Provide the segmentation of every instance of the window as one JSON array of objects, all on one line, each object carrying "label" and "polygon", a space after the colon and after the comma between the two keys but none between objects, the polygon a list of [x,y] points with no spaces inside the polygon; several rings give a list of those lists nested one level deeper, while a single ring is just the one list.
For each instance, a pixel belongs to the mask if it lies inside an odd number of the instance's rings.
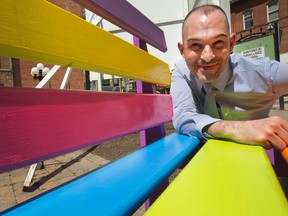
[{"label": "window", "polygon": [[0,71],[7,71],[5,72],[10,71],[11,73],[12,69],[12,59],[9,57],[4,57],[0,56]]},{"label": "window", "polygon": [[277,20],[279,17],[279,9],[278,0],[274,0],[274,1],[269,2],[267,6],[267,21],[270,22],[274,20]]},{"label": "window", "polygon": [[244,12],[243,15],[243,23],[244,29],[248,29],[253,27],[253,14],[252,10],[248,10]]},{"label": "window", "polygon": [[102,81],[102,85],[105,86],[110,86],[112,81],[109,79],[103,79]]}]

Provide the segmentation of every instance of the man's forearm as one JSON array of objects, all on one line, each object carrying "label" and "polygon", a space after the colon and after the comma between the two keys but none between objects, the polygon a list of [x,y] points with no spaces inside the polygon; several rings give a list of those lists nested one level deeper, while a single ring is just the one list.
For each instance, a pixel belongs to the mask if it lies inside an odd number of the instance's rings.
[{"label": "man's forearm", "polygon": [[236,133],[237,135],[237,131],[243,122],[237,121],[230,121],[222,120],[209,125],[203,129],[203,131],[216,138],[223,139],[228,139],[236,141],[237,139],[234,134]]},{"label": "man's forearm", "polygon": [[286,148],[288,144],[288,122],[282,118],[274,116],[268,118],[256,120],[238,121],[228,121],[224,120],[216,122],[204,128],[205,132],[206,132],[216,138],[221,139],[227,139],[231,140],[235,142],[254,145],[260,145],[268,149],[272,148],[276,148],[282,150]]}]

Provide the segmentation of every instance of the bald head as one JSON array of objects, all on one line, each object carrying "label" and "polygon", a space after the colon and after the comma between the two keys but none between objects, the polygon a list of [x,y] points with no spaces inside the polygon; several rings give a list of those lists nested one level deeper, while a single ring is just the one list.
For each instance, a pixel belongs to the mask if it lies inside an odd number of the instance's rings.
[{"label": "bald head", "polygon": [[215,5],[203,5],[192,10],[186,17],[183,23],[182,42],[178,42],[178,48],[182,56],[185,60],[190,72],[194,74],[202,83],[210,83],[217,79],[224,70],[228,62],[230,54],[232,51],[235,44],[235,33],[230,34],[228,20],[224,11],[219,7]]},{"label": "bald head", "polygon": [[228,33],[230,30],[228,19],[226,14],[224,10],[220,7],[216,5],[208,4],[207,5],[203,5],[195,8],[190,11],[186,16],[183,22],[182,29],[182,35],[183,33],[187,23],[187,20],[193,15],[197,15],[197,16],[201,22],[205,22],[205,18],[206,19],[208,18],[206,17],[215,12],[221,12],[219,13],[223,15],[223,22],[225,22],[227,31]]}]

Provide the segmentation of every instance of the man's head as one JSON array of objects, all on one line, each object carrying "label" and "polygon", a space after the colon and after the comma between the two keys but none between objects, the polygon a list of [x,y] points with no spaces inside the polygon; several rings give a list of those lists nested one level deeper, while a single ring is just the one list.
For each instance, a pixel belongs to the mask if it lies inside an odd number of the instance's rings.
[{"label": "man's head", "polygon": [[235,44],[235,34],[229,34],[229,25],[227,17],[224,11],[219,7],[215,5],[204,5],[191,10],[184,20],[182,30],[182,43],[178,42],[178,47],[181,54],[185,59],[188,67],[193,74],[195,74],[198,79],[204,83],[209,83],[217,79],[226,66],[229,59],[229,56]]}]

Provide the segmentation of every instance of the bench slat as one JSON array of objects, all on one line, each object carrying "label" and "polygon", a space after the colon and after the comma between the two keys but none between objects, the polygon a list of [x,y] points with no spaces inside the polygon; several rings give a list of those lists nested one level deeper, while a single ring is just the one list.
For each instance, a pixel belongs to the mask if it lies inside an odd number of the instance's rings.
[{"label": "bench slat", "polygon": [[170,121],[173,113],[170,95],[154,95],[125,93],[95,92],[64,90],[18,88],[0,87],[0,135],[1,139],[0,146],[0,173],[7,171],[11,169],[38,162],[69,152],[86,147],[123,135],[145,129],[149,127]]},{"label": "bench slat", "polygon": [[[132,5],[128,1],[124,0],[74,0],[96,14],[111,22],[112,23],[138,37],[158,49],[164,52],[167,51],[166,40],[165,42],[164,32],[157,26],[140,12]],[[129,14],[129,16],[126,15]]]},{"label": "bench slat", "polygon": [[280,216],[288,216],[288,203],[266,154],[263,148],[259,146],[250,146],[217,140],[209,140],[189,163],[180,174],[156,201],[151,207],[145,215],[149,216],[156,215],[194,215],[209,216],[213,215],[254,216],[256,215],[267,216],[275,215]]},{"label": "bench slat", "polygon": [[[32,1],[28,0],[19,1],[13,0],[3,0],[0,5],[0,25],[2,33],[0,39],[0,56],[6,56],[26,59],[75,68],[110,74],[157,84],[170,85],[170,72],[168,64],[129,43],[102,29],[97,27],[78,17],[46,1],[40,0],[36,0]],[[29,5],[29,10],[25,8]],[[42,15],[45,10],[45,16]]]},{"label": "bench slat", "polygon": [[130,215],[137,210],[153,191],[173,172],[191,152],[196,149],[199,144],[198,139],[174,133],[152,144],[138,150],[97,170],[85,175],[78,179],[56,189],[36,199],[3,213],[3,215],[90,215],[92,213],[103,216],[108,215],[115,216]]}]

